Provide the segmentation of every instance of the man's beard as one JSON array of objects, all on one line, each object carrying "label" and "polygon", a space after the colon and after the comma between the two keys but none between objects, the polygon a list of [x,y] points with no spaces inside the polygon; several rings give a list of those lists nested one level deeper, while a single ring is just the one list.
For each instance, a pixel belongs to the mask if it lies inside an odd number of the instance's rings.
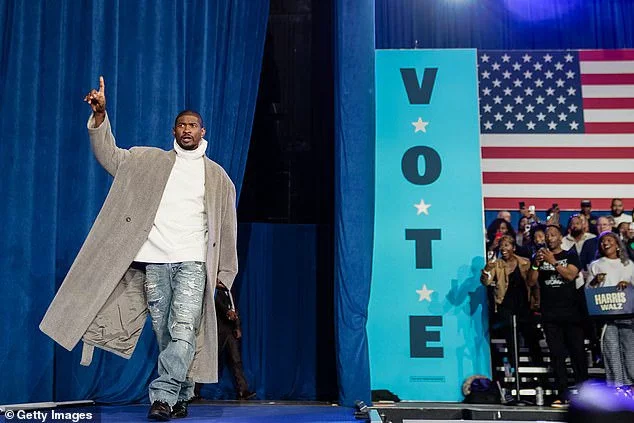
[{"label": "man's beard", "polygon": [[583,229],[571,229],[571,234],[573,237],[577,237],[583,234],[584,233]]}]

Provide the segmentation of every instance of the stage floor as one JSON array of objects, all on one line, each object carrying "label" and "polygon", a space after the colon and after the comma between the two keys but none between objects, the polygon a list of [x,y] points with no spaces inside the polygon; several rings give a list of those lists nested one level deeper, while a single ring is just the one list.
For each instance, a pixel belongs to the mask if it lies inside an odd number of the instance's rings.
[{"label": "stage floor", "polygon": [[[379,403],[370,408],[370,415],[368,420],[355,419],[354,409],[325,403],[313,402],[257,401],[240,402],[235,401],[197,401],[189,405],[189,416],[185,419],[173,420],[184,422],[271,423],[324,423],[347,422],[396,423],[452,423],[462,421],[494,422],[498,423],[523,421],[528,422],[565,422],[566,411],[547,407],[488,405],[477,405],[458,403],[443,403],[421,402]],[[51,416],[52,411],[60,413],[91,413],[94,417],[90,420],[76,420],[83,422],[98,422],[102,423],[119,422],[147,422],[148,405],[103,406],[98,405],[67,406],[48,402],[48,406],[33,407],[13,405],[5,409],[4,422],[26,420],[17,418],[19,409],[49,413],[49,418],[45,421],[52,421]],[[8,412],[15,413],[10,420]],[[42,420],[32,419],[28,422]]]},{"label": "stage floor", "polygon": [[[190,404],[188,417],[184,419],[173,419],[172,421],[184,422],[263,423],[324,423],[347,422],[361,422],[354,418],[354,409],[319,403],[258,401],[241,402],[233,401],[201,401]],[[96,422],[103,423],[126,422],[131,423],[148,422],[147,415],[149,409],[148,405],[103,406],[96,405],[77,407],[63,407],[30,409],[31,412],[49,413],[46,422],[51,421],[51,411],[78,415],[80,413],[92,413],[93,419],[76,420],[78,422]],[[1,421],[7,422],[20,421],[17,414],[21,408],[18,404],[7,409]],[[31,418],[28,422],[39,421]]]},{"label": "stage floor", "polygon": [[440,422],[472,421],[485,422],[493,421],[498,422],[514,422],[518,421],[531,422],[543,421],[554,422],[565,422],[566,410],[548,407],[526,406],[513,406],[478,404],[421,402],[403,401],[399,403],[376,403],[371,409],[376,410],[383,422],[400,423],[408,423],[423,422],[427,423]]}]

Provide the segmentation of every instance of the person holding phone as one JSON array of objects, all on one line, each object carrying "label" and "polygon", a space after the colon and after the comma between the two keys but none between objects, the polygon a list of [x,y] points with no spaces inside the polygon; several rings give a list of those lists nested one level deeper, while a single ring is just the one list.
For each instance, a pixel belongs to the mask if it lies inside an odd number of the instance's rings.
[{"label": "person holding phone", "polygon": [[499,246],[500,239],[505,235],[511,235],[515,240],[516,235],[514,230],[512,226],[509,222],[502,218],[497,218],[491,223],[487,229],[487,250],[494,251],[497,253]]},{"label": "person holding phone", "polygon": [[[530,266],[529,260],[516,254],[516,247],[514,239],[508,235],[503,235],[499,242],[499,259],[489,250],[487,263],[481,272],[480,282],[487,287],[491,287],[493,304],[491,318],[492,327],[500,329],[505,339],[509,353],[513,344],[512,316],[516,315],[517,319],[519,332],[523,337],[535,363],[541,362],[541,350],[539,344],[540,336],[536,326],[532,320],[532,310],[537,308],[539,303],[539,294],[537,286],[531,287],[527,286],[526,280]],[[511,366],[516,368],[515,358],[510,354]]]},{"label": "person holding phone", "polygon": [[[634,321],[631,317],[626,319],[617,319],[606,322],[602,331],[601,345],[606,374],[606,382],[625,396],[632,398],[634,394],[631,389],[634,384]],[[588,289],[599,287],[615,286],[622,290],[634,284],[634,264],[628,257],[624,247],[617,234],[610,232],[603,232],[599,237],[599,252],[601,257],[590,264],[586,280]]]},{"label": "person holding phone", "polygon": [[580,384],[587,379],[587,364],[585,356],[583,322],[584,316],[577,292],[575,283],[580,267],[578,255],[574,249],[567,251],[561,248],[563,235],[560,227],[556,225],[546,225],[546,247],[540,248],[533,257],[527,281],[529,286],[539,286],[540,294],[540,306],[544,330],[551,355],[551,362],[556,375],[557,399],[552,403],[552,407],[564,407],[568,405],[566,357],[570,354],[576,383]]}]

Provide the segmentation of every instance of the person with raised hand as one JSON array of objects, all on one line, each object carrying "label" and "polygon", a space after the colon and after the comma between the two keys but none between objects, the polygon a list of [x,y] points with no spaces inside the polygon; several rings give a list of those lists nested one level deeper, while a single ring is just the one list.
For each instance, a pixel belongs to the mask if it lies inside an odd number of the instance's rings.
[{"label": "person with raised hand", "polygon": [[120,148],[116,144],[106,108],[106,91],[104,77],[99,77],[99,90],[92,89],[84,98],[92,110],[87,126],[95,158],[114,179],[108,195],[90,232],[40,325],[42,331],[69,350],[83,339],[82,365],[90,364],[94,346],[129,359],[134,349],[149,312],[158,344],[158,377],[149,384],[150,410],[147,417],[153,421],[187,416],[187,406],[194,394],[194,382],[216,383],[218,379],[217,326],[213,297],[217,281],[230,289],[238,269],[236,245],[237,230],[235,186],[222,167],[205,156],[207,141],[203,138],[206,132],[202,117],[194,110],[184,110],[176,116],[172,129],[173,147],[168,150],[151,147]]}]

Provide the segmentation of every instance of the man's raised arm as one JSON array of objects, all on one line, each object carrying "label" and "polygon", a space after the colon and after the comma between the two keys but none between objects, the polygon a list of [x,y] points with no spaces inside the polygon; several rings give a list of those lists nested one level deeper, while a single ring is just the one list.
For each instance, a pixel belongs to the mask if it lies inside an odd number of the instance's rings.
[{"label": "man's raised arm", "polygon": [[117,147],[106,112],[105,84],[103,76],[100,76],[99,83],[99,90],[92,89],[85,97],[84,99],[91,107],[93,114],[89,120],[87,125],[93,151],[97,160],[110,174],[114,176],[119,166],[129,154],[128,150]]}]

